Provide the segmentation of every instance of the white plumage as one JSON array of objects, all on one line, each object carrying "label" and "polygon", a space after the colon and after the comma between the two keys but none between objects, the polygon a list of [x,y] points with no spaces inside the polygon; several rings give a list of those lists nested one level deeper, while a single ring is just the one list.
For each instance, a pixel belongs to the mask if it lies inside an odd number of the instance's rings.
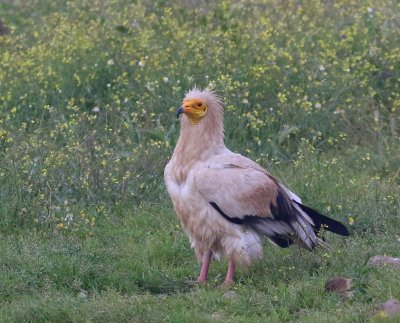
[{"label": "white plumage", "polygon": [[187,93],[178,112],[178,116],[182,113],[180,135],[172,157],[164,172],[165,182],[176,212],[202,265],[198,281],[203,283],[207,278],[208,268],[212,256],[217,259],[222,258],[230,259],[225,283],[232,283],[236,263],[245,267],[262,255],[262,245],[261,236],[265,236],[276,245],[286,247],[294,242],[311,251],[317,244],[327,246],[318,235],[321,226],[330,231],[343,235],[348,235],[347,229],[340,223],[324,216],[301,204],[300,198],[280,183],[258,164],[243,156],[230,151],[224,144],[223,125],[223,109],[221,101],[213,91],[202,91],[195,88]]}]

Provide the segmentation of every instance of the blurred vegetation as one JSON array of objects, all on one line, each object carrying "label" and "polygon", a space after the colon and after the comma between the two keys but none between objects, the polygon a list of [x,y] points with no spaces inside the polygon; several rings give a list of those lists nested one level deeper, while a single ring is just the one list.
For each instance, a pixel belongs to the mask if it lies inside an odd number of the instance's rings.
[{"label": "blurred vegetation", "polygon": [[0,4],[3,22],[10,32],[0,36],[0,184],[3,188],[0,199],[5,202],[6,222],[12,225],[26,221],[53,222],[64,201],[74,200],[74,205],[106,204],[123,202],[155,201],[165,197],[162,175],[163,167],[172,151],[179,129],[173,113],[186,91],[195,85],[217,89],[226,104],[226,135],[228,145],[270,167],[271,161],[290,162],[297,159],[304,144],[320,151],[346,151],[356,146],[367,147],[389,173],[399,167],[398,130],[400,104],[399,73],[400,48],[399,5],[397,1],[234,1],[211,2],[163,1],[93,1],[7,1]]}]

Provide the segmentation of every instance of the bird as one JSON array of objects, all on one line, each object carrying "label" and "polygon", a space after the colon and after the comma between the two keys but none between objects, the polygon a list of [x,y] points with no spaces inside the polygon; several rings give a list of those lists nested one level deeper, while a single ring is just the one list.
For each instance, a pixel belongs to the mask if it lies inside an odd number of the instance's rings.
[{"label": "bird", "polygon": [[227,148],[224,142],[224,115],[223,102],[214,90],[203,90],[196,87],[187,92],[175,116],[180,119],[180,132],[173,153],[164,170],[164,181],[176,213],[201,265],[197,282],[203,283],[207,282],[209,267],[212,259],[218,260],[225,259],[228,263],[224,284],[229,285],[233,284],[236,267],[248,268],[253,262],[262,257],[264,237],[277,246],[284,248],[296,244],[310,251],[319,246],[330,248],[321,235],[321,231],[330,231],[343,236],[349,236],[349,230],[340,222],[330,218],[303,204],[298,196],[256,162]]}]

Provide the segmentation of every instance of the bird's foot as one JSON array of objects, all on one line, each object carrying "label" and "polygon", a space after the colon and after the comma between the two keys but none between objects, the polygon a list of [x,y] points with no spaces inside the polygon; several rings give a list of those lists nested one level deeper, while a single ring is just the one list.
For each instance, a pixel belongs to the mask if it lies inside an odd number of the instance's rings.
[{"label": "bird's foot", "polygon": [[225,280],[223,284],[221,284],[225,287],[231,287],[233,284],[233,279],[229,280]]},{"label": "bird's foot", "polygon": [[199,276],[197,280],[197,283],[201,284],[205,284],[207,281],[207,277],[203,277]]}]

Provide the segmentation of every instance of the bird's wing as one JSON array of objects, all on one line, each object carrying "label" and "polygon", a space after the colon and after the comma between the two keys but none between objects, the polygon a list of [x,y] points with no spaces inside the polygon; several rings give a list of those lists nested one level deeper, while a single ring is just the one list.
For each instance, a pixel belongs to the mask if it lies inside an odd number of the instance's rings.
[{"label": "bird's wing", "polygon": [[247,215],[256,215],[262,217],[273,217],[271,210],[271,204],[275,202],[278,193],[278,189],[272,178],[266,174],[252,168],[242,167],[234,163],[212,163],[197,171],[195,177],[196,188],[207,201],[214,203],[220,207],[225,213],[234,218],[242,218]]},{"label": "bird's wing", "polygon": [[313,248],[317,240],[313,228],[313,222],[292,200],[290,192],[260,166],[244,157],[236,154],[228,154],[224,156],[219,156],[211,160],[196,171],[195,180],[196,187],[201,196],[208,201],[213,208],[222,216],[232,223],[247,225],[262,233],[279,246],[286,247],[295,242],[309,249]]}]

